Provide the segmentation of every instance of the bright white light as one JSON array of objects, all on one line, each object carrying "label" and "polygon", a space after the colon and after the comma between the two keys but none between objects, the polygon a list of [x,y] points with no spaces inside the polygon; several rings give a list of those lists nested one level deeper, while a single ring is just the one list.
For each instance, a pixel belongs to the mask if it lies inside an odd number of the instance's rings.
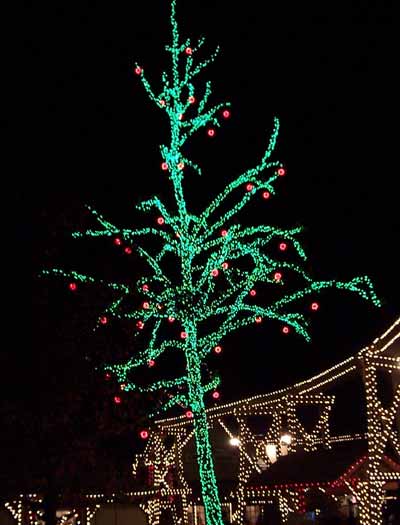
[{"label": "bright white light", "polygon": [[235,446],[240,446],[240,440],[236,437],[234,437],[229,440],[230,445]]},{"label": "bright white light", "polygon": [[288,434],[283,434],[280,439],[281,441],[281,443],[283,443],[287,445],[290,445],[292,441],[292,437]]},{"label": "bright white light", "polygon": [[267,444],[266,447],[266,453],[268,457],[271,462],[272,463],[276,462],[277,458],[277,450],[275,445],[273,444]]}]

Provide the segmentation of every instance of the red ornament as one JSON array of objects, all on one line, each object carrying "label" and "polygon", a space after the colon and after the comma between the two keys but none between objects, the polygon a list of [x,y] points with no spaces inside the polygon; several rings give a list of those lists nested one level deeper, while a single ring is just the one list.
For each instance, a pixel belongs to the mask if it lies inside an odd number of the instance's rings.
[{"label": "red ornament", "polygon": [[125,390],[126,384],[124,383],[123,382],[120,386],[121,391],[122,390]]},{"label": "red ornament", "polygon": [[157,219],[157,223],[160,225],[162,225],[166,222],[165,221],[163,217],[158,217]]},{"label": "red ornament", "polygon": [[319,303],[315,302],[314,301],[311,305],[311,309],[314,311],[317,311],[319,308]]},{"label": "red ornament", "polygon": [[225,230],[221,230],[221,236],[226,236],[228,233],[228,231],[224,229]]},{"label": "red ornament", "polygon": [[77,287],[76,283],[73,282],[69,284],[69,289],[72,291],[76,291]]},{"label": "red ornament", "polygon": [[248,191],[249,192],[253,190],[254,186],[254,185],[250,183],[246,185],[246,191]]},{"label": "red ornament", "polygon": [[222,113],[223,117],[227,119],[228,118],[229,118],[231,114],[229,110],[225,109]]},{"label": "red ornament", "polygon": [[277,171],[278,175],[280,176],[284,176],[286,174],[286,170],[283,168],[279,168]]},{"label": "red ornament", "polygon": [[253,296],[253,298],[256,294],[256,290],[255,289],[251,289],[249,293],[251,295],[249,296]]},{"label": "red ornament", "polygon": [[209,129],[208,128],[207,133],[209,137],[213,137],[215,134],[215,130],[213,129]]},{"label": "red ornament", "polygon": [[114,396],[114,403],[116,404],[120,404],[121,402],[122,401],[120,396]]},{"label": "red ornament", "polygon": [[100,316],[100,323],[104,325],[107,324],[108,320],[106,316],[102,316],[101,318]]},{"label": "red ornament", "polygon": [[281,251],[285,251],[287,248],[287,244],[283,242],[279,244],[279,248]]},{"label": "red ornament", "polygon": [[172,323],[175,321],[175,318],[171,316],[169,316],[168,319],[169,322]]},{"label": "red ornament", "polygon": [[187,55],[192,55],[192,48],[188,47],[186,47],[185,52]]},{"label": "red ornament", "polygon": [[188,409],[185,413],[186,417],[189,418],[193,418],[193,412],[189,410]]},{"label": "red ornament", "polygon": [[140,66],[136,66],[135,70],[134,71],[136,75],[141,75],[142,71],[142,68]]},{"label": "red ornament", "polygon": [[129,255],[130,254],[132,254],[132,248],[128,247],[127,246],[124,250],[125,253]]},{"label": "red ornament", "polygon": [[282,331],[284,334],[288,334],[290,332],[290,328],[288,326],[284,326],[282,329]]},{"label": "red ornament", "polygon": [[111,374],[107,372],[104,377],[107,381],[111,379]]},{"label": "red ornament", "polygon": [[262,318],[261,316],[257,316],[255,319],[256,324],[257,323],[261,323],[262,322]]},{"label": "red ornament", "polygon": [[139,434],[141,439],[147,439],[149,436],[149,432],[147,430],[143,430],[139,432],[141,433]]},{"label": "red ornament", "polygon": [[186,339],[188,335],[185,331],[183,331],[180,333],[180,337],[183,339]]},{"label": "red ornament", "polygon": [[136,327],[139,329],[143,329],[144,327],[144,322],[140,320],[136,322]]},{"label": "red ornament", "polygon": [[143,306],[142,304],[143,309],[149,309],[150,305],[148,302],[143,302]]},{"label": "red ornament", "polygon": [[148,362],[148,366],[151,367],[153,367],[155,365],[155,361],[152,359],[151,358]]},{"label": "red ornament", "polygon": [[279,272],[275,272],[274,277],[274,278],[276,281],[280,281],[282,277],[282,274]]},{"label": "red ornament", "polygon": [[179,165],[177,166],[179,170],[183,170],[184,168],[184,164],[185,163],[181,162],[177,164]]},{"label": "red ornament", "polygon": [[168,170],[168,164],[165,162],[164,161],[161,165],[161,169],[164,171]]},{"label": "red ornament", "polygon": [[228,269],[229,265],[227,262],[223,262],[225,263],[222,263],[221,267],[225,270]]},{"label": "red ornament", "polygon": [[265,190],[262,194],[263,200],[264,198],[266,200],[270,198],[270,192],[266,191]]},{"label": "red ornament", "polygon": [[117,238],[114,239],[114,243],[115,245],[120,246],[122,243],[121,239],[117,237]]},{"label": "red ornament", "polygon": [[218,276],[219,272],[219,270],[218,269],[214,269],[211,271],[211,275],[214,277]]},{"label": "red ornament", "polygon": [[212,395],[213,398],[215,399],[219,399],[220,395],[218,391],[214,391]]},{"label": "red ornament", "polygon": [[195,97],[193,96],[189,96],[188,101],[190,104],[194,104],[195,102]]},{"label": "red ornament", "polygon": [[144,292],[148,292],[149,290],[149,286],[146,284],[145,283],[142,287],[142,289]]},{"label": "red ornament", "polygon": [[214,348],[214,352],[217,354],[220,354],[222,351],[222,347],[219,345]]},{"label": "red ornament", "polygon": [[161,99],[159,102],[159,103],[161,107],[165,107],[166,104],[165,100]]}]

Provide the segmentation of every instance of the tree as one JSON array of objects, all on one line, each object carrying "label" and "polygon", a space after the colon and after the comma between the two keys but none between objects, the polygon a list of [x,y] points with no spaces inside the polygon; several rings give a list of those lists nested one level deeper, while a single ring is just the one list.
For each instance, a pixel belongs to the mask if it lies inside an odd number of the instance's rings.
[{"label": "tree", "polygon": [[[237,222],[238,215],[258,193],[267,199],[275,193],[276,181],[286,174],[282,162],[272,159],[279,131],[279,121],[276,117],[268,145],[258,164],[233,179],[200,214],[191,213],[185,198],[183,183],[188,174],[202,174],[202,170],[187,154],[187,142],[197,132],[204,129],[211,140],[221,120],[230,117],[229,103],[210,105],[211,83],[207,81],[204,86],[195,85],[198,76],[216,57],[218,50],[207,59],[197,61],[196,56],[205,41],[181,40],[176,19],[176,0],[171,0],[172,43],[166,49],[172,60],[171,71],[162,73],[160,93],[156,94],[139,64],[134,68],[150,100],[164,112],[169,122],[171,135],[169,144],[161,144],[161,169],[172,184],[174,203],[171,207],[156,196],[137,205],[140,211],[158,213],[157,225],[134,229],[117,227],[94,209],[89,208],[101,228],[73,233],[74,238],[110,237],[128,253],[135,249],[148,265],[149,271],[132,286],[128,283],[100,280],[83,273],[54,269],[43,272],[73,279],[70,288],[75,289],[78,283],[98,284],[107,288],[115,295],[98,319],[98,325],[107,325],[110,319],[135,322],[142,348],[122,363],[105,365],[105,370],[115,374],[125,392],[134,391],[142,393],[168,390],[171,396],[162,406],[164,411],[177,404],[186,407],[186,413],[193,421],[202,494],[208,525],[220,525],[222,521],[221,509],[215,477],[205,409],[205,394],[216,389],[220,381],[219,376],[204,377],[203,366],[208,356],[219,349],[223,337],[241,328],[267,319],[282,323],[282,333],[294,331],[309,341],[308,317],[303,311],[302,298],[312,297],[325,288],[335,288],[354,292],[379,306],[379,302],[368,277],[357,277],[349,281],[315,281],[302,266],[306,256],[299,238],[302,228],[287,229],[264,225],[248,227]],[[185,371],[182,376],[157,381],[144,385],[132,375],[138,367],[154,365],[156,359],[170,352],[183,354],[185,362]],[[266,287],[272,291],[261,299],[256,299],[256,285]],[[299,262],[281,259],[289,247],[295,252]],[[141,307],[131,307],[135,290],[143,297]],[[139,244],[143,238],[149,241],[150,249]],[[180,324],[177,333],[172,330],[171,323]],[[318,309],[318,303],[312,302],[311,309]],[[289,290],[288,281],[296,285]],[[297,303],[299,311],[293,311]]]}]

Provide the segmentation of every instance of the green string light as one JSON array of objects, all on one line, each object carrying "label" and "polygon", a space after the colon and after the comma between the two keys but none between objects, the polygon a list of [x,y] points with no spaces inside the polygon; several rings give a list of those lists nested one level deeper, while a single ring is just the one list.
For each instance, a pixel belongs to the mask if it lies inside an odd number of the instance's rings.
[{"label": "green string light", "polygon": [[[209,106],[208,101],[212,91],[210,82],[206,83],[201,95],[196,90],[194,80],[216,57],[218,50],[205,60],[196,62],[197,53],[205,40],[181,42],[175,14],[176,0],[171,0],[172,45],[165,47],[172,60],[171,72],[162,72],[162,91],[155,94],[141,67],[136,65],[135,71],[151,101],[164,112],[169,120],[171,135],[170,143],[161,145],[161,167],[172,184],[176,208],[170,210],[157,196],[142,202],[136,208],[145,212],[156,210],[160,215],[160,228],[121,229],[106,220],[96,210],[89,208],[101,228],[72,234],[74,238],[111,237],[121,242],[134,242],[137,251],[149,265],[150,275],[139,279],[134,290],[126,284],[111,283],[74,272],[55,269],[42,272],[90,284],[96,283],[110,288],[116,296],[99,317],[100,325],[113,318],[135,320],[137,329],[149,337],[147,344],[124,363],[106,365],[105,369],[114,373],[125,391],[151,392],[168,389],[171,397],[163,406],[164,411],[177,404],[190,410],[193,419],[200,478],[207,525],[222,525],[222,516],[214,469],[204,402],[205,394],[218,386],[220,379],[216,376],[206,384],[201,374],[201,364],[226,335],[243,327],[266,320],[283,322],[285,333],[291,328],[309,341],[308,318],[302,313],[288,310],[295,302],[331,287],[354,292],[380,306],[369,277],[357,277],[348,282],[326,281],[316,282],[296,263],[285,261],[273,255],[276,243],[292,246],[300,260],[307,260],[299,238],[301,228],[284,229],[264,225],[245,227],[237,222],[237,214],[260,192],[275,193],[274,184],[285,171],[280,161],[271,161],[279,131],[279,120],[275,118],[269,143],[259,163],[238,176],[198,215],[189,214],[184,196],[182,181],[188,172],[203,173],[183,152],[184,145],[195,132],[220,126],[219,119],[230,103]],[[140,366],[146,366],[167,351],[183,352],[186,363],[186,375],[175,379],[157,381],[143,388],[131,380],[131,371]],[[256,305],[250,291],[260,283],[279,289],[284,296],[268,304]],[[166,256],[175,256],[181,277],[177,284],[163,267]],[[124,299],[138,292],[146,297],[140,309],[126,309]],[[141,238],[153,239],[162,244],[153,254],[137,244]],[[294,292],[284,292],[291,275],[301,279],[305,285]],[[172,320],[179,324],[181,331],[177,338],[166,338],[165,331]],[[227,205],[228,197],[237,199],[235,205]],[[213,329],[207,328],[212,321]]]}]

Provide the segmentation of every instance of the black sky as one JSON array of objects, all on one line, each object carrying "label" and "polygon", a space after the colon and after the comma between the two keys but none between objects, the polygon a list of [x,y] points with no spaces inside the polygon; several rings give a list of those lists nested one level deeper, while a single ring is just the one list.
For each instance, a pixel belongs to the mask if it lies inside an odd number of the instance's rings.
[{"label": "black sky", "polygon": [[[284,226],[303,224],[306,229],[303,239],[317,277],[348,279],[356,275],[369,274],[384,305],[380,311],[347,294],[325,293],[312,327],[313,342],[307,346],[296,336],[282,337],[274,323],[226,339],[224,355],[217,364],[223,375],[223,400],[266,391],[308,376],[352,354],[386,328],[399,313],[397,154],[397,95],[394,2],[382,1],[307,2],[211,1],[178,2],[178,16],[184,36],[206,36],[210,51],[220,44],[220,57],[202,78],[214,80],[214,100],[231,100],[233,117],[219,129],[214,141],[199,136],[191,150],[205,170],[202,180],[189,180],[186,187],[194,207],[206,202],[214,192],[242,170],[256,163],[266,146],[274,114],[281,119],[281,132],[276,156],[286,164],[288,173],[272,203],[259,203],[250,218]],[[132,71],[135,60],[145,68],[150,81],[156,81],[169,56],[162,50],[169,37],[167,1],[113,3],[83,0],[79,2],[25,3],[28,26],[24,40],[24,81],[15,89],[19,115],[10,119],[10,127],[23,133],[22,173],[12,190],[16,206],[15,271],[21,275],[21,260],[29,244],[33,256],[32,275],[48,264],[72,264],[66,233],[87,223],[82,209],[87,202],[128,225],[134,203],[151,194],[169,195],[167,184],[160,173],[158,147],[168,132],[162,114],[151,106]],[[32,362],[47,336],[62,344],[63,312],[70,312],[68,294],[48,280],[34,285],[33,310],[41,313],[40,329],[34,329],[33,341],[16,329],[14,346],[6,352],[6,366],[16,368],[15,351]],[[84,265],[103,251],[85,246]],[[41,387],[24,374],[27,382],[19,396]],[[83,324],[72,325],[77,341],[82,337]],[[47,293],[57,303],[40,309]],[[121,259],[108,259],[116,272]],[[79,249],[72,253],[80,270]]]}]

